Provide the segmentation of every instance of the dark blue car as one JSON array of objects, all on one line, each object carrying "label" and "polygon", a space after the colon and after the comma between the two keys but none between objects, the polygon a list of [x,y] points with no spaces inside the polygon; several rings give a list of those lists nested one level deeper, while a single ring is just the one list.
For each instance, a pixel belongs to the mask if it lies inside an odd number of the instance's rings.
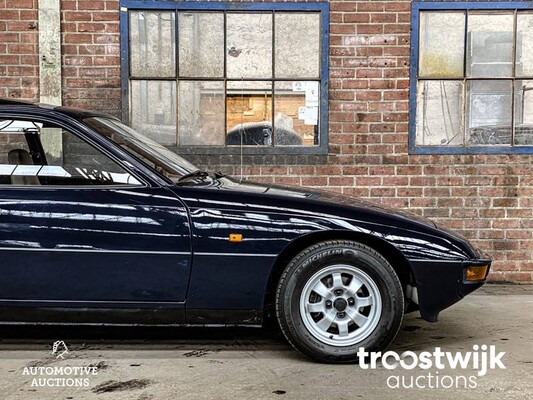
[{"label": "dark blue car", "polygon": [[228,326],[237,325],[259,326],[274,316],[292,346],[315,360],[330,362],[356,361],[356,350],[378,351],[390,344],[400,327],[404,313],[418,309],[427,321],[436,321],[439,312],[484,284],[491,262],[462,237],[417,216],[375,206],[354,198],[297,188],[285,188],[238,181],[198,169],[173,152],[129,128],[113,117],[86,111],[0,100],[0,320],[4,323],[71,323]]}]

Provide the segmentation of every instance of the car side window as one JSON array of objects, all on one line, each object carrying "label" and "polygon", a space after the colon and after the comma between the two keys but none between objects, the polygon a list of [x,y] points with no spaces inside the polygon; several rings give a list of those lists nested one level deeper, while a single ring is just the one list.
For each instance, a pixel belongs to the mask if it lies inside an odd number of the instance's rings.
[{"label": "car side window", "polygon": [[0,185],[51,185],[78,186],[101,185],[143,185],[135,177],[99,150],[64,128],[40,121],[8,119],[0,119]]}]

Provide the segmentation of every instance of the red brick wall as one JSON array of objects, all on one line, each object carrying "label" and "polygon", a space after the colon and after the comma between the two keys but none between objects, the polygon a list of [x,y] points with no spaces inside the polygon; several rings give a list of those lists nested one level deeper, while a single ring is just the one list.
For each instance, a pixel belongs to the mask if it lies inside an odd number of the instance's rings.
[{"label": "red brick wall", "polygon": [[39,88],[38,52],[37,9],[37,0],[0,0],[0,97],[20,98],[37,101]]},{"label": "red brick wall", "polygon": [[119,16],[118,10],[120,2],[113,0],[61,0],[63,79],[63,103],[70,106],[103,110],[115,115],[120,115],[120,75]]},{"label": "red brick wall", "polygon": [[[531,282],[533,271],[533,193],[532,155],[517,155],[414,156],[407,154],[408,88],[410,36],[409,15],[409,0],[385,1],[331,1],[330,50],[330,150],[328,156],[244,156],[244,175],[255,180],[285,184],[313,186],[372,199],[395,207],[405,207],[462,233],[495,259],[491,279],[497,281]],[[103,110],[119,115],[120,106],[118,1],[62,0],[62,4],[64,104]],[[34,48],[16,47],[20,42],[35,47],[36,32],[27,25],[36,21],[33,0],[0,0],[11,14],[0,13],[0,95],[33,99],[37,98],[36,85],[37,69]],[[214,155],[193,157],[193,161],[209,168],[240,175],[240,157]],[[18,10],[24,4],[30,10]]]}]

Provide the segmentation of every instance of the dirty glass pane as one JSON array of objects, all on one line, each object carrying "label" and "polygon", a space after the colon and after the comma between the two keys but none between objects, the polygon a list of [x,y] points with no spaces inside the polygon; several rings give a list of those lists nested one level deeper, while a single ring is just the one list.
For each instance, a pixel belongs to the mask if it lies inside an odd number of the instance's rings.
[{"label": "dirty glass pane", "polygon": [[224,13],[180,12],[178,16],[179,30],[179,73],[181,77],[223,77],[224,69]]},{"label": "dirty glass pane", "polygon": [[231,81],[227,83],[227,96],[226,100],[227,108],[227,130],[226,145],[272,145],[272,87],[271,82],[249,81]]},{"label": "dirty glass pane", "polygon": [[130,121],[133,128],[145,134],[159,143],[165,145],[176,145],[176,81],[159,81],[131,80],[131,91]]},{"label": "dirty glass pane", "polygon": [[130,14],[130,31],[129,35],[130,43],[130,72],[132,76],[143,77],[175,77],[175,14],[171,12],[147,11],[132,11]]},{"label": "dirty glass pane", "polygon": [[272,13],[227,13],[227,76],[230,78],[246,79],[261,78],[272,78]]},{"label": "dirty glass pane", "polygon": [[279,78],[296,78],[301,77],[319,79],[320,49],[320,13],[275,13],[275,75]]},{"label": "dirty glass pane", "polygon": [[418,83],[417,106],[417,114],[416,145],[462,145],[463,141],[463,124],[462,120],[463,90],[463,85],[462,81],[421,81]]},{"label": "dirty glass pane", "polygon": [[276,82],[275,87],[274,103],[275,127],[275,145],[279,146],[288,145],[300,145],[309,146],[318,145],[319,99],[319,83],[308,81],[286,81],[282,82]]},{"label": "dirty glass pane", "polygon": [[533,77],[533,13],[518,13],[517,18],[516,68],[516,76]]},{"label": "dirty glass pane", "polygon": [[470,12],[468,19],[468,32],[466,66],[467,76],[472,77],[497,77],[512,76],[513,29],[514,19],[513,14],[505,14]]},{"label": "dirty glass pane", "polygon": [[224,121],[224,82],[206,81],[180,81],[178,85],[178,131],[179,145],[224,145],[225,130]]},{"label": "dirty glass pane", "polygon": [[488,80],[484,81],[468,81],[467,86],[466,125],[466,138],[467,144],[494,145],[510,144],[511,136],[512,92],[512,82],[499,80]]},{"label": "dirty glass pane", "polygon": [[514,145],[533,145],[533,80],[517,80],[515,83],[515,112],[514,116],[515,128]]},{"label": "dirty glass pane", "polygon": [[439,77],[444,78],[463,77],[464,49],[465,14],[462,10],[461,12],[421,12],[420,17],[420,35],[419,46],[420,50],[419,61],[419,76],[426,78]]}]

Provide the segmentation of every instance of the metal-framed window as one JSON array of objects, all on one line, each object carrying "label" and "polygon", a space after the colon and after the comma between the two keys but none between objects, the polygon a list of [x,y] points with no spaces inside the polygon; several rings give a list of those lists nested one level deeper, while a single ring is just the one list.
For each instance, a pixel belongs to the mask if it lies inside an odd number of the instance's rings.
[{"label": "metal-framed window", "polygon": [[326,154],[328,145],[328,52],[329,6],[327,2],[270,3],[120,0],[122,115],[124,121],[180,154]]},{"label": "metal-framed window", "polygon": [[413,154],[498,154],[533,153],[533,8],[530,2],[515,1],[505,2],[417,2],[412,2],[411,27],[409,152]]}]

